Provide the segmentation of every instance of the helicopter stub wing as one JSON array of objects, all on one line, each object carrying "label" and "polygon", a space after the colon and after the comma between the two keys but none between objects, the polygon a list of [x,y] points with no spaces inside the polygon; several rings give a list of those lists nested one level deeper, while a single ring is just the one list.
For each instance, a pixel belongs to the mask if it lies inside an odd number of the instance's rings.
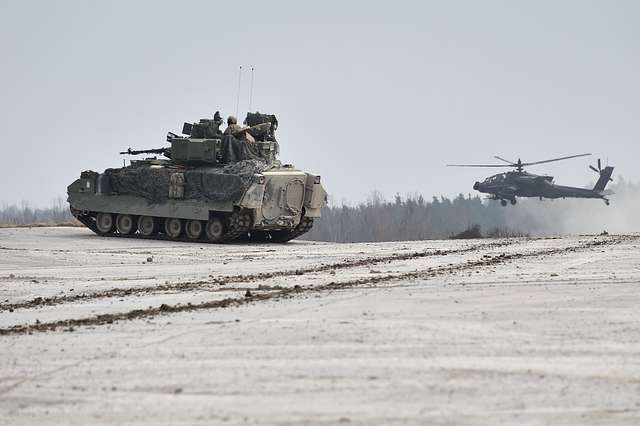
[{"label": "helicopter stub wing", "polygon": [[491,197],[494,199],[511,199],[515,197],[519,188],[516,186],[504,186],[491,192]]}]

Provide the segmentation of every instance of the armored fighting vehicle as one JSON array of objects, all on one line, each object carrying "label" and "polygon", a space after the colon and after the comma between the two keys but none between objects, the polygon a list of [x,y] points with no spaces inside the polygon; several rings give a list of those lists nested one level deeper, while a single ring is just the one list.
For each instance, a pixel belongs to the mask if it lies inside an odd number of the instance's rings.
[{"label": "armored fighting vehicle", "polygon": [[131,160],[130,165],[120,168],[107,169],[102,173],[86,170],[67,189],[71,212],[82,223],[98,235],[140,238],[150,238],[221,243],[242,240],[286,242],[308,232],[326,204],[327,195],[320,182],[320,177],[280,163],[278,159],[279,145],[274,135],[278,124],[276,116],[250,112],[243,123],[247,126],[232,126],[223,134],[218,127],[223,123],[218,112],[213,119],[203,119],[196,123],[184,123],[182,136],[169,132],[167,136],[168,147],[136,151],[130,148],[121,154],[155,154],[142,160]]}]

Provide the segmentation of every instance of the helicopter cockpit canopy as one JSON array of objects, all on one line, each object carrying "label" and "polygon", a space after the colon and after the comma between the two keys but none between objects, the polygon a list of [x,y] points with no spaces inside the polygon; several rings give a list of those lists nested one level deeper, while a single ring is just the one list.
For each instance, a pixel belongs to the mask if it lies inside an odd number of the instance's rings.
[{"label": "helicopter cockpit canopy", "polygon": [[486,180],[482,183],[489,184],[497,184],[505,180],[506,176],[506,173],[501,173],[489,177],[485,179]]}]

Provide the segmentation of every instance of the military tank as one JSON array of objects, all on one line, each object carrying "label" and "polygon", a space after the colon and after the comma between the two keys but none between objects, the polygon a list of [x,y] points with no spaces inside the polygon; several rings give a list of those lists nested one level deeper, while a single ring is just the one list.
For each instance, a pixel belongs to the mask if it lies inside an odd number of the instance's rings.
[{"label": "military tank", "polygon": [[249,113],[244,121],[245,126],[229,126],[224,135],[220,130],[222,119],[217,111],[213,119],[202,119],[194,123],[184,123],[181,135],[169,132],[167,136],[168,147],[140,150],[129,149],[121,153],[130,155],[153,154],[143,159],[131,160],[128,166],[108,169],[103,172],[85,171],[67,188],[69,207],[75,218],[98,235],[106,236],[224,243],[243,240],[247,241],[286,242],[298,237],[310,230],[326,204],[327,194],[321,184],[321,177],[297,169],[278,160],[279,146],[275,133],[278,123],[274,115]]}]

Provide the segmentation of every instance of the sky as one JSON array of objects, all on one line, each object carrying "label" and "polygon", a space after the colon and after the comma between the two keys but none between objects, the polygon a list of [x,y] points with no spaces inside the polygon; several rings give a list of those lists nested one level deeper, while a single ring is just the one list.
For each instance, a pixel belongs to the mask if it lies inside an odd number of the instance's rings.
[{"label": "sky", "polygon": [[250,67],[254,67],[253,110],[278,115],[282,161],[320,175],[333,203],[365,201],[375,189],[388,199],[395,194],[451,195],[472,193],[473,182],[501,170],[446,168],[447,163],[489,163],[494,155],[529,161],[589,152],[594,156],[539,166],[529,171],[555,175],[557,183],[581,186],[594,182],[597,176],[586,167],[599,157],[615,167],[614,177],[640,182],[640,11],[640,1],[333,1],[312,2],[294,1],[61,1],[0,0],[0,121],[2,154],[0,203],[48,206],[55,197],[66,196],[66,187],[86,169],[98,171],[123,165],[119,150],[164,147],[167,131],[180,132],[183,122],[211,116],[218,109],[224,115],[235,114],[240,66],[247,70],[241,75],[240,116],[249,109]]}]

